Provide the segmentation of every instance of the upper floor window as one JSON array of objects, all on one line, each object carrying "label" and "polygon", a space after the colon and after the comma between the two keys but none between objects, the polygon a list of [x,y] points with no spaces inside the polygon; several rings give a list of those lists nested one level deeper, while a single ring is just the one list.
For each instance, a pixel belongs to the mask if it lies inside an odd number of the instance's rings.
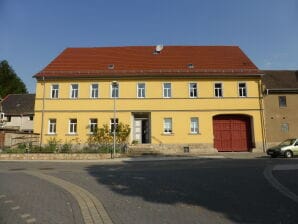
[{"label": "upper floor window", "polygon": [[190,133],[194,134],[198,134],[199,132],[199,125],[198,127],[199,123],[198,125],[199,122],[197,117],[192,117],[190,120]]},{"label": "upper floor window", "polygon": [[171,134],[172,132],[172,118],[164,118],[164,133],[167,134]]},{"label": "upper floor window", "polygon": [[69,122],[69,134],[76,134],[77,132],[77,119],[70,119]]},{"label": "upper floor window", "polygon": [[278,97],[279,103],[279,107],[287,107],[286,96],[280,96]]},{"label": "upper floor window", "polygon": [[110,121],[110,127],[111,133],[114,133],[114,130],[117,131],[117,128],[119,123],[119,119],[117,118],[115,118],[115,121],[113,117]]},{"label": "upper floor window", "polygon": [[94,133],[97,131],[98,123],[97,119],[93,118],[92,117],[89,121],[89,128],[90,126],[89,132],[93,134]]},{"label": "upper floor window", "polygon": [[214,86],[214,96],[217,97],[223,97],[223,94],[222,83],[215,83]]},{"label": "upper floor window", "polygon": [[137,86],[137,94],[138,98],[145,98],[145,83],[138,83]]},{"label": "upper floor window", "polygon": [[112,82],[111,87],[111,97],[114,98],[118,98],[119,96],[119,83],[115,82]]},{"label": "upper floor window", "polygon": [[90,89],[90,97],[93,98],[98,98],[99,92],[98,88],[98,84],[91,84]]},{"label": "upper floor window", "polygon": [[57,84],[53,84],[51,87],[51,98],[58,98],[59,94],[59,85]]},{"label": "upper floor window", "polygon": [[172,96],[171,91],[171,83],[163,83],[163,97],[166,98],[171,98],[171,94]]},{"label": "upper floor window", "polygon": [[56,134],[56,119],[49,119],[48,128],[48,134]]},{"label": "upper floor window", "polygon": [[194,98],[198,97],[197,83],[189,83],[189,97]]},{"label": "upper floor window", "polygon": [[71,87],[70,98],[78,98],[79,85],[77,84],[71,84]]},{"label": "upper floor window", "polygon": [[240,97],[247,97],[247,90],[246,83],[242,82],[240,83],[238,83],[239,98]]}]

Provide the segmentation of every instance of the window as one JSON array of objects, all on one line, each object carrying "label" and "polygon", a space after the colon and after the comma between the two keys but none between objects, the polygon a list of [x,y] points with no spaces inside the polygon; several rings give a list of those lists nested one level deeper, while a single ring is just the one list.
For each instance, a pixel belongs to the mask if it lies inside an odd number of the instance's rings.
[{"label": "window", "polygon": [[214,86],[214,93],[215,97],[223,97],[222,83],[215,83]]},{"label": "window", "polygon": [[34,117],[35,116],[29,116],[28,120],[31,121],[33,121]]},{"label": "window", "polygon": [[99,93],[98,88],[98,84],[91,84],[90,91],[90,97],[93,98],[98,98]]},{"label": "window", "polygon": [[119,84],[117,83],[112,83],[111,86],[111,97],[114,98],[118,98],[119,96]]},{"label": "window", "polygon": [[56,134],[56,119],[49,119],[48,130],[48,134]]},{"label": "window", "polygon": [[4,119],[5,117],[5,115],[2,111],[0,114],[0,119]]},{"label": "window", "polygon": [[247,97],[247,92],[246,83],[238,83],[239,98],[240,97]]},{"label": "window", "polygon": [[171,98],[171,83],[163,83],[163,97],[166,98]]},{"label": "window", "polygon": [[287,123],[282,123],[281,126],[281,131],[284,132],[289,132],[289,124]]},{"label": "window", "polygon": [[51,98],[58,98],[59,94],[59,85],[57,84],[53,84],[51,87]]},{"label": "window", "polygon": [[111,133],[114,133],[114,127],[117,132],[118,122],[119,122],[118,118],[115,118],[115,123],[113,117],[110,122],[110,127]]},{"label": "window", "polygon": [[287,107],[286,96],[280,96],[278,97],[279,101],[279,107]]},{"label": "window", "polygon": [[71,89],[70,98],[78,98],[78,88],[79,88],[78,84],[71,84]]},{"label": "window", "polygon": [[137,97],[140,98],[145,98],[145,83],[138,83],[137,86]]},{"label": "window", "polygon": [[172,132],[172,118],[164,118],[164,133],[167,134],[171,134]]},{"label": "window", "polygon": [[190,120],[190,133],[194,134],[198,134],[199,132],[198,122],[198,118],[196,117],[192,117]]},{"label": "window", "polygon": [[189,83],[189,97],[194,98],[196,98],[198,96],[197,89],[197,83]]},{"label": "window", "polygon": [[69,122],[69,134],[76,134],[77,132],[77,119],[70,119]]},{"label": "window", "polygon": [[97,119],[91,118],[89,121],[89,125],[90,129],[89,132],[93,134],[94,133],[97,131],[98,124],[97,123]]}]

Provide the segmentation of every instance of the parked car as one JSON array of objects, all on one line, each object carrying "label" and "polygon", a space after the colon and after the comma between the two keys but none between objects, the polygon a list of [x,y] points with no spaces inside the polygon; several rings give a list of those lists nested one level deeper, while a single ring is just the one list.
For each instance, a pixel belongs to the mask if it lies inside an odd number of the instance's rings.
[{"label": "parked car", "polygon": [[283,156],[287,158],[290,158],[296,155],[298,155],[298,138],[294,138],[292,139],[288,139],[284,141],[278,145],[267,149],[267,155],[269,155],[273,158],[280,156]]}]

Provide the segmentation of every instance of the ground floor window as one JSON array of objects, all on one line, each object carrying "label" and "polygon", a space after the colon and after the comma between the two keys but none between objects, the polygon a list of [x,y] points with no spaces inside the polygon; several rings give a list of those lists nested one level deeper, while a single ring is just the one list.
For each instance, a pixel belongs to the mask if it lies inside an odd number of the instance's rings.
[{"label": "ground floor window", "polygon": [[164,118],[164,133],[168,134],[172,133],[172,118]]},{"label": "ground floor window", "polygon": [[115,129],[117,132],[118,122],[119,124],[119,119],[117,118],[114,119],[113,117],[110,121],[110,127],[111,133],[115,133],[114,132]]},{"label": "ground floor window", "polygon": [[51,134],[56,134],[56,119],[49,119],[48,129],[48,133]]},{"label": "ground floor window", "polygon": [[193,134],[198,134],[199,132],[199,122],[197,117],[192,117],[190,120],[190,133]]},{"label": "ground floor window", "polygon": [[70,119],[69,122],[69,134],[76,134],[77,132],[77,119]]},{"label": "ground floor window", "polygon": [[92,117],[89,121],[89,129],[90,127],[89,132],[93,134],[94,133],[97,131],[98,123],[97,119],[93,118]]}]

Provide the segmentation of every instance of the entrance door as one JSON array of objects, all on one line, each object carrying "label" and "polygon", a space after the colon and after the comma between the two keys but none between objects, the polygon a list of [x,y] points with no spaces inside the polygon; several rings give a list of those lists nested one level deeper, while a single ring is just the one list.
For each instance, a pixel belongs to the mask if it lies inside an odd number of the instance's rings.
[{"label": "entrance door", "polygon": [[138,142],[140,144],[146,144],[150,143],[151,139],[150,130],[150,113],[146,113],[140,112],[141,113],[135,112],[137,113],[132,113],[133,117],[133,140]]},{"label": "entrance door", "polygon": [[135,119],[134,122],[134,140],[138,142],[138,143],[142,143],[142,120],[140,119]]}]

